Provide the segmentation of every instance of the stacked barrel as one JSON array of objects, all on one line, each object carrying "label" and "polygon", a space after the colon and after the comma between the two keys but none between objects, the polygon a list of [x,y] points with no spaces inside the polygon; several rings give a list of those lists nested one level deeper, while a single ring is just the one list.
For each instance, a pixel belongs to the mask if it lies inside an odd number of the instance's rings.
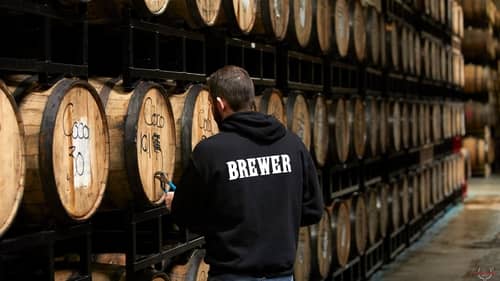
[{"label": "stacked barrel", "polygon": [[466,120],[468,136],[463,142],[470,154],[473,174],[486,176],[490,173],[495,153],[494,136],[492,136],[492,126],[498,123],[495,117],[495,107],[497,92],[497,75],[496,64],[498,44],[497,34],[498,30],[498,24],[496,20],[498,12],[495,4],[492,0],[478,1],[465,0],[463,4],[464,20],[465,28],[462,46],[466,62],[465,69],[465,80],[464,91],[471,99],[466,107]]}]

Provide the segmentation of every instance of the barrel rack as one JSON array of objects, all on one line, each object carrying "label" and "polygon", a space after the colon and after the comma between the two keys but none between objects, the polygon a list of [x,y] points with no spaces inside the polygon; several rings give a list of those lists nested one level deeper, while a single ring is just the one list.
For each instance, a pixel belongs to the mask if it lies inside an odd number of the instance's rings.
[{"label": "barrel rack", "polygon": [[[87,7],[83,4],[67,13],[63,13],[58,9],[47,3],[50,1],[2,0],[0,4],[0,10],[2,14],[0,29],[3,35],[9,38],[9,43],[0,46],[0,70],[38,74],[42,82],[49,80],[52,75],[65,75],[81,77],[86,77],[88,73],[88,27],[85,17]],[[14,26],[19,28],[11,28]]]}]

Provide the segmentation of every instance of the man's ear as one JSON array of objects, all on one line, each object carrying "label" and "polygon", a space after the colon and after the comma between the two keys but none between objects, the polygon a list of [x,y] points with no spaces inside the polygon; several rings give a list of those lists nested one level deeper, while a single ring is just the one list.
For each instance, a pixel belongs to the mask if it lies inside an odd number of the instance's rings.
[{"label": "man's ear", "polygon": [[216,97],[216,103],[217,103],[220,110],[223,111],[225,108],[225,104],[223,100],[219,97]]}]

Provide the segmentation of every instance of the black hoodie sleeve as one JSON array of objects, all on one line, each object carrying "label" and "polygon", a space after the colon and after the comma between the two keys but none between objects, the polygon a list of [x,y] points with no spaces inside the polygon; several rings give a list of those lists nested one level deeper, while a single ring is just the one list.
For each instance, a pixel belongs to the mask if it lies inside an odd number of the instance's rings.
[{"label": "black hoodie sleeve", "polygon": [[191,158],[187,169],[184,172],[173,199],[171,213],[175,221],[180,227],[184,227],[198,234],[203,234],[206,230],[206,220],[204,215],[207,209],[207,189],[208,184],[201,175]]},{"label": "black hoodie sleeve", "polygon": [[309,153],[303,153],[304,171],[303,201],[302,205],[301,226],[305,226],[313,224],[318,223],[322,217],[324,206],[323,198],[318,178],[316,169],[312,159]]}]

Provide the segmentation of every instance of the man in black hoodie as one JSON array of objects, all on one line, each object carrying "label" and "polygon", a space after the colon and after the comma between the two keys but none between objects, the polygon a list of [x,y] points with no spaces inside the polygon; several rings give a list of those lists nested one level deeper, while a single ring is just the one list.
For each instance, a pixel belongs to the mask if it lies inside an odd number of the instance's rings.
[{"label": "man in black hoodie", "polygon": [[299,227],[316,223],[321,219],[323,208],[323,201],[314,164],[307,149],[296,135],[286,130],[284,126],[273,117],[252,111],[255,96],[253,83],[246,71],[238,67],[226,66],[213,74],[208,81],[209,90],[214,102],[214,117],[219,126],[220,133],[199,143],[193,151],[189,165],[183,176],[172,202],[172,215],[177,224],[205,236],[206,246],[206,261],[210,266],[209,279],[222,281],[237,280],[257,280],[261,278],[291,281],[298,240]]}]

